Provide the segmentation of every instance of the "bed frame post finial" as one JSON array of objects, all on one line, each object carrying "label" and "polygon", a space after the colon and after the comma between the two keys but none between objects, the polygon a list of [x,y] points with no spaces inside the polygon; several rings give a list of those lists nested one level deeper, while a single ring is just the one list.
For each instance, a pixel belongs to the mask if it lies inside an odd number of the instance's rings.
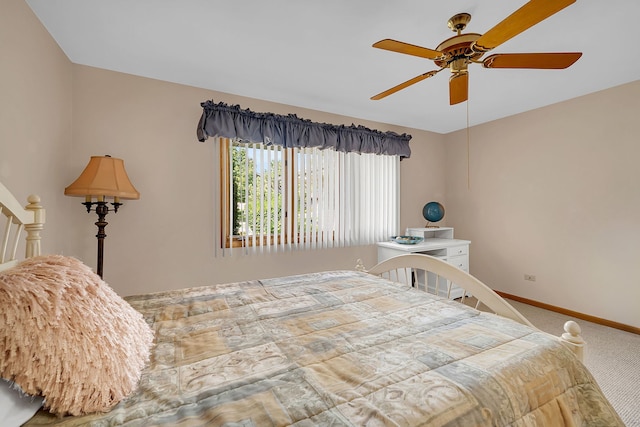
[{"label": "bed frame post finial", "polygon": [[574,321],[567,321],[564,325],[565,334],[564,332],[561,337],[564,344],[571,349],[580,361],[583,362],[584,360],[584,352],[585,342],[581,335],[581,329],[579,325]]},{"label": "bed frame post finial", "polygon": [[356,268],[355,266],[356,271],[365,272],[367,271],[361,259],[357,259],[356,264]]},{"label": "bed frame post finial", "polygon": [[34,219],[33,223],[27,224],[24,227],[26,231],[26,256],[27,258],[41,255],[41,246],[40,242],[41,240],[40,231],[43,230],[45,221],[45,210],[40,203],[41,200],[39,196],[35,195],[30,195],[27,199],[29,203],[25,208],[27,210],[32,211],[34,215]]}]

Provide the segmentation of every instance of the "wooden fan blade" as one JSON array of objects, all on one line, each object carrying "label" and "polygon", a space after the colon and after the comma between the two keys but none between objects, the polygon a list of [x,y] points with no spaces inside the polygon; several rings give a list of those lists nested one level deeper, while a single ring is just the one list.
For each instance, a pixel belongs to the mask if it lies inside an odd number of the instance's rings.
[{"label": "wooden fan blade", "polygon": [[378,100],[383,98],[416,83],[417,83],[425,79],[433,76],[438,73],[441,69],[437,70],[433,70],[413,78],[405,82],[393,87],[370,98],[372,100]]},{"label": "wooden fan blade", "polygon": [[472,48],[474,50],[478,52],[486,52],[496,47],[529,28],[574,3],[577,0],[531,0],[477,39]]},{"label": "wooden fan blade", "polygon": [[451,76],[449,81],[450,105],[454,105],[466,101],[468,98],[468,73],[464,72],[459,72]]},{"label": "wooden fan blade", "polygon": [[582,53],[578,52],[573,52],[569,53],[523,53],[501,54],[495,54],[488,57],[483,61],[484,68],[520,68],[543,69],[563,69],[567,68],[576,62],[581,57]]},{"label": "wooden fan blade", "polygon": [[443,52],[394,40],[390,39],[384,39],[373,44],[372,46],[376,48],[383,49],[395,52],[416,56],[429,59],[435,59],[443,57]]}]

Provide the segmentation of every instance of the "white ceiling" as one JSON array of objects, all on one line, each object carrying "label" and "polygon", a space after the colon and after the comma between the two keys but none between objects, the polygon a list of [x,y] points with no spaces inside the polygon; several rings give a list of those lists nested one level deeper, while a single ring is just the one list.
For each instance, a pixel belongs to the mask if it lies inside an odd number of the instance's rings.
[{"label": "white ceiling", "polygon": [[526,0],[267,0],[25,0],[72,62],[162,80],[363,119],[444,133],[463,128],[467,125],[467,106],[471,126],[640,79],[639,35],[634,21],[640,14],[640,0],[581,0],[496,48],[490,53],[583,51],[582,59],[566,70],[524,70],[486,69],[477,64],[470,65],[469,102],[450,107],[448,100],[448,75],[446,71],[378,101],[369,100],[371,96],[436,67],[430,60],[372,48],[373,43],[386,37],[434,49],[441,41],[454,35],[447,26],[447,19],[459,12],[472,13],[472,19],[465,32],[483,33],[524,4]]}]

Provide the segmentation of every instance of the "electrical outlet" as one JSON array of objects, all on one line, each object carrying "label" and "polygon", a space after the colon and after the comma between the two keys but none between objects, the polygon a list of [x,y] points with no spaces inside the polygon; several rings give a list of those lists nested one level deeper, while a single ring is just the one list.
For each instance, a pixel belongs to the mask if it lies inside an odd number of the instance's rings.
[{"label": "electrical outlet", "polygon": [[525,274],[524,275],[524,279],[528,281],[536,281],[536,277],[535,275]]}]

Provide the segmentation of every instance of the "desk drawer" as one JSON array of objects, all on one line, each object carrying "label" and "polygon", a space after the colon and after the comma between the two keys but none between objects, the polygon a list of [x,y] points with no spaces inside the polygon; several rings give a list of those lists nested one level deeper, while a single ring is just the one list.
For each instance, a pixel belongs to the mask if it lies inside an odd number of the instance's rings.
[{"label": "desk drawer", "polygon": [[464,255],[466,256],[453,257],[449,257],[447,260],[448,263],[466,272],[469,272],[469,260],[468,256]]},{"label": "desk drawer", "polygon": [[455,256],[468,255],[469,251],[469,246],[467,245],[463,245],[459,246],[455,246],[447,248],[447,255],[448,257]]}]

